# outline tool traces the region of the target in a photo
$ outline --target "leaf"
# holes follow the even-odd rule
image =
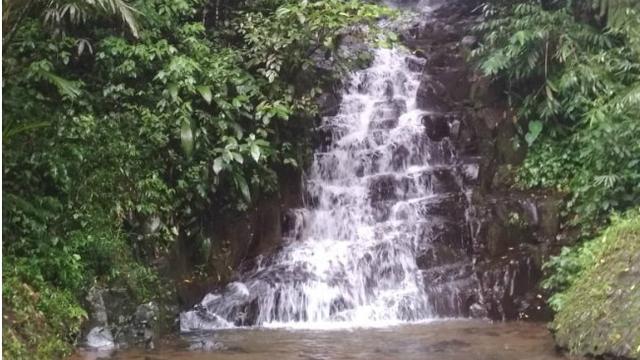
[[[174,83],[172,83],[168,85],[168,90],[171,97],[173,101],[176,101],[178,98],[178,85]]]
[[[297,15],[298,19],[301,24],[304,24],[306,20],[306,19],[305,15],[301,12],[298,12]]]
[[[525,136],[525,140],[526,140],[529,146],[531,146],[539,136],[543,128],[543,125],[541,121],[531,121],[528,125],[528,132]]]
[[[238,189],[241,193],[247,202],[251,202],[251,197],[249,187],[246,181],[242,175],[238,174],[236,174],[235,178],[235,182]]]
[[[45,79],[58,88],[58,90],[61,95],[69,97],[71,99],[77,98],[81,94],[81,89],[78,82],[71,81],[56,75],[52,72],[41,70],[40,75]]]
[[[241,164],[243,164],[243,160],[244,160],[243,156],[241,154],[233,152],[232,155],[235,161]]]
[[[212,100],[212,92],[210,87],[208,86],[197,86],[196,89],[207,103],[210,104]]]
[[[192,153],[194,145],[192,128],[191,123],[187,118],[182,121],[180,135],[182,148],[186,155],[190,157]]]
[[[212,167],[215,174],[218,175],[223,168],[224,166],[224,162],[222,158],[219,157],[214,160],[213,165]]]
[[[14,136],[21,133],[45,127],[50,126],[50,122],[42,121],[43,122],[38,122],[19,125],[2,131],[3,142],[7,142]]]
[[[255,144],[252,144],[250,150],[251,155],[253,159],[258,163],[261,155],[261,150],[259,146]]]
[[[237,140],[238,139],[241,139],[243,136],[243,129],[238,123],[232,122],[234,123],[230,123],[230,127],[235,131]]]

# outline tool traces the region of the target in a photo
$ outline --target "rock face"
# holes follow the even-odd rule
[[[154,348],[154,340],[162,333],[161,314],[161,309],[155,302],[149,302],[136,306],[135,302],[127,291],[123,289],[93,287],[89,292],[86,300],[91,311],[85,338],[85,345],[89,348],[104,350],[134,346],[142,346],[149,349]],[[177,309],[169,309],[163,306],[163,313],[170,312],[169,317],[177,317]]]
[[[559,199],[553,196],[521,193],[509,189],[513,168],[523,160],[526,153],[525,144],[518,145],[510,111],[500,98],[499,92],[481,77],[473,73],[464,59],[465,53],[476,45],[477,38],[467,35],[476,18],[474,1],[452,1],[437,5],[432,17],[405,32],[402,37],[414,53],[427,54],[417,100],[418,105],[430,112],[422,120],[429,140],[449,143],[455,156],[443,164],[447,176],[439,178],[441,192],[461,194],[462,209],[458,211],[453,203],[443,203],[442,210],[432,209],[427,213],[445,216],[444,223],[428,233],[432,240],[425,244],[417,263],[425,273],[425,283],[434,307],[441,316],[456,316],[487,317],[500,320],[517,319],[547,319],[549,314],[538,286],[543,258],[559,246],[555,236],[559,230],[558,211]],[[433,230],[439,233],[437,240],[433,240]]]

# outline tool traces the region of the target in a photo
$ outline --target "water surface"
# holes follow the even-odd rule
[[[127,360],[255,360],[259,359],[276,360],[304,359],[313,360],[381,359],[426,360],[537,360],[568,359],[562,355],[556,353],[552,339],[544,324],[515,322],[503,323],[493,323],[477,320],[453,320],[373,328],[320,330],[280,328],[270,329],[263,328],[231,329],[202,334],[166,339],[156,346],[156,350],[130,350],[100,355],[110,359]],[[99,352],[78,353],[72,360],[86,360],[99,358]]]

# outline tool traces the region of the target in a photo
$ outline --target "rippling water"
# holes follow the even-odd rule
[[[305,330],[281,328],[275,329],[230,329],[209,333],[168,339],[157,345],[156,349],[151,351],[135,350],[116,352],[111,354],[91,352],[77,354],[72,360],[90,360],[102,357],[121,360],[166,360],[170,359],[197,360],[250,360],[259,359],[278,360],[301,359],[317,360],[376,359],[429,360],[538,360],[567,359],[555,352],[551,337],[543,324],[516,322],[496,324],[477,320],[451,320],[378,328],[358,328],[326,330]]]

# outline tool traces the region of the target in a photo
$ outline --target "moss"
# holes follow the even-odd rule
[[[595,245],[594,262],[581,272],[562,296],[562,305],[552,325],[556,340],[558,344],[576,354],[603,355],[611,355],[636,359],[640,358],[640,213],[637,211],[623,219],[615,221],[600,237],[592,241],[591,248]]]
[[[65,291],[43,285],[37,288],[22,281],[13,274],[3,275],[3,291],[2,354],[5,359],[54,359],[67,357],[73,350],[73,343],[80,330],[81,325],[86,316],[85,312],[73,296]]]

